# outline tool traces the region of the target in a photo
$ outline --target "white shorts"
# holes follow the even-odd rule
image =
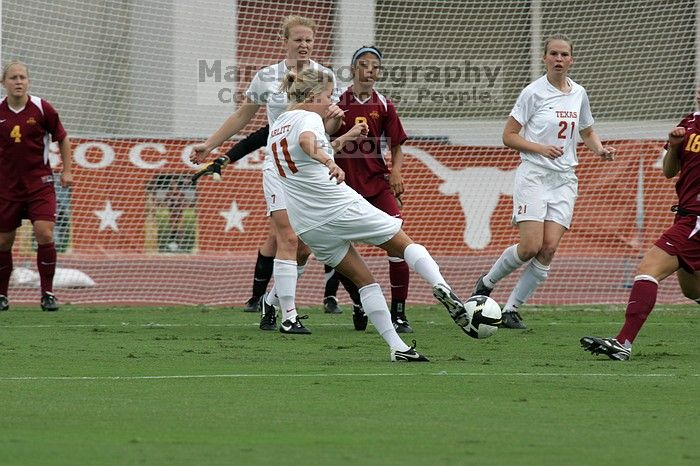
[[[553,221],[569,229],[571,225],[578,187],[578,179],[573,171],[561,172],[547,169],[528,162],[522,162],[516,171],[513,195],[513,215],[512,220],[514,224],[524,221]]]
[[[279,176],[273,169],[263,169],[263,189],[267,207],[266,214],[268,217],[272,211],[282,210],[286,210],[286,198],[281,180],[280,181]]]
[[[318,260],[332,267],[336,266],[346,255],[352,242],[364,243],[375,245],[383,244],[392,238],[400,231],[403,220],[393,217],[378,209],[364,199],[359,199],[352,204],[338,217],[325,224],[300,234],[299,238],[311,249]]]

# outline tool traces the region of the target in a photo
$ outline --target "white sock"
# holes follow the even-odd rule
[[[512,310],[516,310],[526,301],[539,285],[547,279],[548,274],[550,267],[543,265],[535,258],[533,258],[523,272],[518,282],[512,292],[504,308],[504,311]]]
[[[517,254],[517,244],[506,248],[499,258],[493,265],[488,273],[484,276],[483,280],[486,286],[493,289],[498,282],[523,265],[527,261],[523,261]]]
[[[417,243],[412,243],[405,248],[404,253],[404,258],[410,269],[415,271],[428,283],[432,286],[439,284],[443,284],[449,287],[440,272],[438,265],[424,246]]]
[[[271,306],[274,306],[278,308],[280,307],[279,298],[278,300],[277,293],[275,283],[273,283],[273,285],[270,291],[265,295],[265,300],[264,298],[265,303]]]
[[[387,304],[380,287],[378,283],[372,283],[359,289],[360,296],[364,312],[391,349],[401,351],[407,351],[410,347],[400,338],[393,325]]]
[[[274,288],[282,313],[282,321],[290,320],[295,322],[297,314],[295,306],[295,294],[297,279],[297,266],[296,261],[275,259],[274,260],[273,274],[275,282]]]

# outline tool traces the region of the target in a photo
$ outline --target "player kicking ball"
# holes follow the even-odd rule
[[[310,247],[318,260],[333,267],[359,287],[360,299],[365,313],[390,348],[390,360],[395,361],[418,362],[428,361],[426,357],[415,351],[415,344],[409,347],[399,336],[392,322],[389,310],[381,289],[363,259],[353,246],[353,242],[372,244],[384,249],[390,256],[404,259],[408,265],[432,286],[434,296],[446,307],[454,321],[461,327],[468,327],[469,319],[462,303],[440,273],[438,265],[424,247],[412,241],[401,228],[402,221],[378,209],[343,182],[345,173],[334,161],[333,154],[349,141],[367,134],[367,124],[359,123],[331,143],[326,136],[322,118],[331,104],[333,85],[332,77],[321,70],[307,69],[297,74],[289,73],[281,85],[291,102],[287,110],[271,125],[268,147],[273,159],[288,202],[287,210],[291,226],[300,239]]]

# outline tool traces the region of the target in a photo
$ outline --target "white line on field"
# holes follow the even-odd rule
[[[523,372],[511,373],[466,372],[456,373],[438,372],[422,374],[410,373],[330,373],[300,374],[293,373],[287,374],[207,374],[175,375],[117,376],[18,376],[0,377],[0,381],[40,381],[45,380],[49,381],[114,380],[156,380],[179,379],[204,379],[227,378],[326,378],[385,377],[447,376],[452,377],[606,377],[635,378],[670,378],[686,376],[698,377],[700,374],[685,374],[687,375],[660,373],[637,374],[593,373],[558,373],[554,372],[534,373],[527,373]]]

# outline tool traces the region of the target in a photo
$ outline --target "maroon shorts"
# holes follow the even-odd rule
[[[400,208],[396,198],[389,187],[387,187],[374,196],[365,198],[367,201],[380,210],[381,210],[391,216],[402,219]]]
[[[39,220],[56,222],[56,196],[54,187],[50,185],[34,193],[27,198],[19,201],[13,200],[0,199],[0,232],[10,232],[15,230],[21,226],[22,219],[27,218],[33,222]]]
[[[700,217],[692,215],[684,216],[677,215],[673,225],[663,233],[659,239],[654,244],[667,253],[672,256],[676,256],[681,267],[690,273],[700,270]]]

